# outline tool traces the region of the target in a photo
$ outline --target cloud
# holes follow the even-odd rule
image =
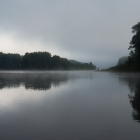
[[[31,46],[28,47],[29,51],[38,51],[36,50],[45,51],[49,51],[53,54],[58,53],[58,55],[72,59],[77,59],[80,61],[91,61],[95,64],[100,67],[105,67],[110,66],[117,63],[118,58],[129,54],[129,51],[127,49],[132,36],[131,31],[131,27],[139,21],[139,17],[136,14],[140,12],[139,7],[140,2],[137,0],[132,1],[134,2],[129,2],[126,0],[122,0],[114,1],[108,0],[104,1],[100,0],[89,0],[85,1],[75,0],[68,1],[61,0],[57,1],[51,0],[46,1],[42,0],[38,1],[39,0],[19,0],[21,1],[14,0],[12,1],[9,0],[5,1],[0,1],[0,29],[4,30],[5,33],[10,31],[17,32],[17,38],[15,39],[20,40],[18,49],[9,44],[9,48],[11,48],[6,51],[18,50],[16,52],[22,53],[22,51],[28,50],[23,47],[22,43],[26,42]],[[48,44],[51,44],[50,47],[49,49]],[[2,49],[4,48],[1,43]]]
[[[15,31],[11,32],[5,32],[1,31],[0,36],[0,46],[2,46],[1,48],[1,52],[8,53],[18,53],[22,55],[23,55],[27,52],[32,52],[45,51],[49,52],[53,55],[59,54],[61,53],[59,49],[58,50],[58,46],[55,46],[55,44],[44,42],[38,39],[39,38],[25,39],[18,37],[18,33],[14,32]],[[62,55],[66,57],[69,54],[63,54],[62,52]],[[52,52],[54,53],[51,53]]]

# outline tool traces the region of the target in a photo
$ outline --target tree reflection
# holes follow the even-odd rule
[[[129,96],[130,102],[133,108],[134,109],[132,113],[133,119],[138,121],[140,124],[140,79],[136,79],[134,80],[135,79],[129,81],[129,89],[130,87],[131,94],[129,94]]]
[[[121,81],[122,80],[127,83],[128,83],[129,91],[130,89],[130,94],[128,96],[130,100],[130,102],[132,106],[133,109],[132,116],[134,120],[140,123],[140,74],[129,74],[127,75],[123,76],[125,77],[121,77]]]
[[[66,74],[60,74],[54,73],[56,74],[46,73],[0,73],[0,89],[7,88],[16,88],[22,86],[20,85],[24,85],[27,90],[29,89],[38,90],[47,90],[51,89],[52,86],[59,86],[64,83],[68,82],[68,75]]]

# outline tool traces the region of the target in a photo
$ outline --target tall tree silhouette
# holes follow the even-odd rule
[[[137,24],[132,27],[132,33],[134,33],[134,37],[133,35],[131,42],[130,40],[130,45],[128,49],[130,50],[130,58],[129,62],[133,64],[132,65],[131,67],[134,67],[134,69],[140,70],[140,22],[137,23]]]

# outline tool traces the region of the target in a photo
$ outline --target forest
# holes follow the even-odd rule
[[[137,24],[132,27],[132,33],[134,34],[129,44],[130,44],[129,48],[128,48],[130,51],[128,59],[124,64],[121,64],[114,67],[109,68],[108,70],[115,71],[140,71],[140,22],[137,23]]]
[[[0,70],[92,70],[96,69],[96,66],[91,63],[93,62],[87,63],[83,63],[75,61],[75,63],[72,62],[74,61],[70,61],[66,58],[61,58],[61,57],[56,55],[52,56],[51,55],[49,52],[38,52],[26,53],[23,56],[19,54],[5,53],[0,52]]]

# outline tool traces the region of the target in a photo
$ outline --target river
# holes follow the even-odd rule
[[[0,139],[3,140],[139,140],[140,136],[140,73],[113,73],[107,72],[85,71],[1,71],[0,74]]]

